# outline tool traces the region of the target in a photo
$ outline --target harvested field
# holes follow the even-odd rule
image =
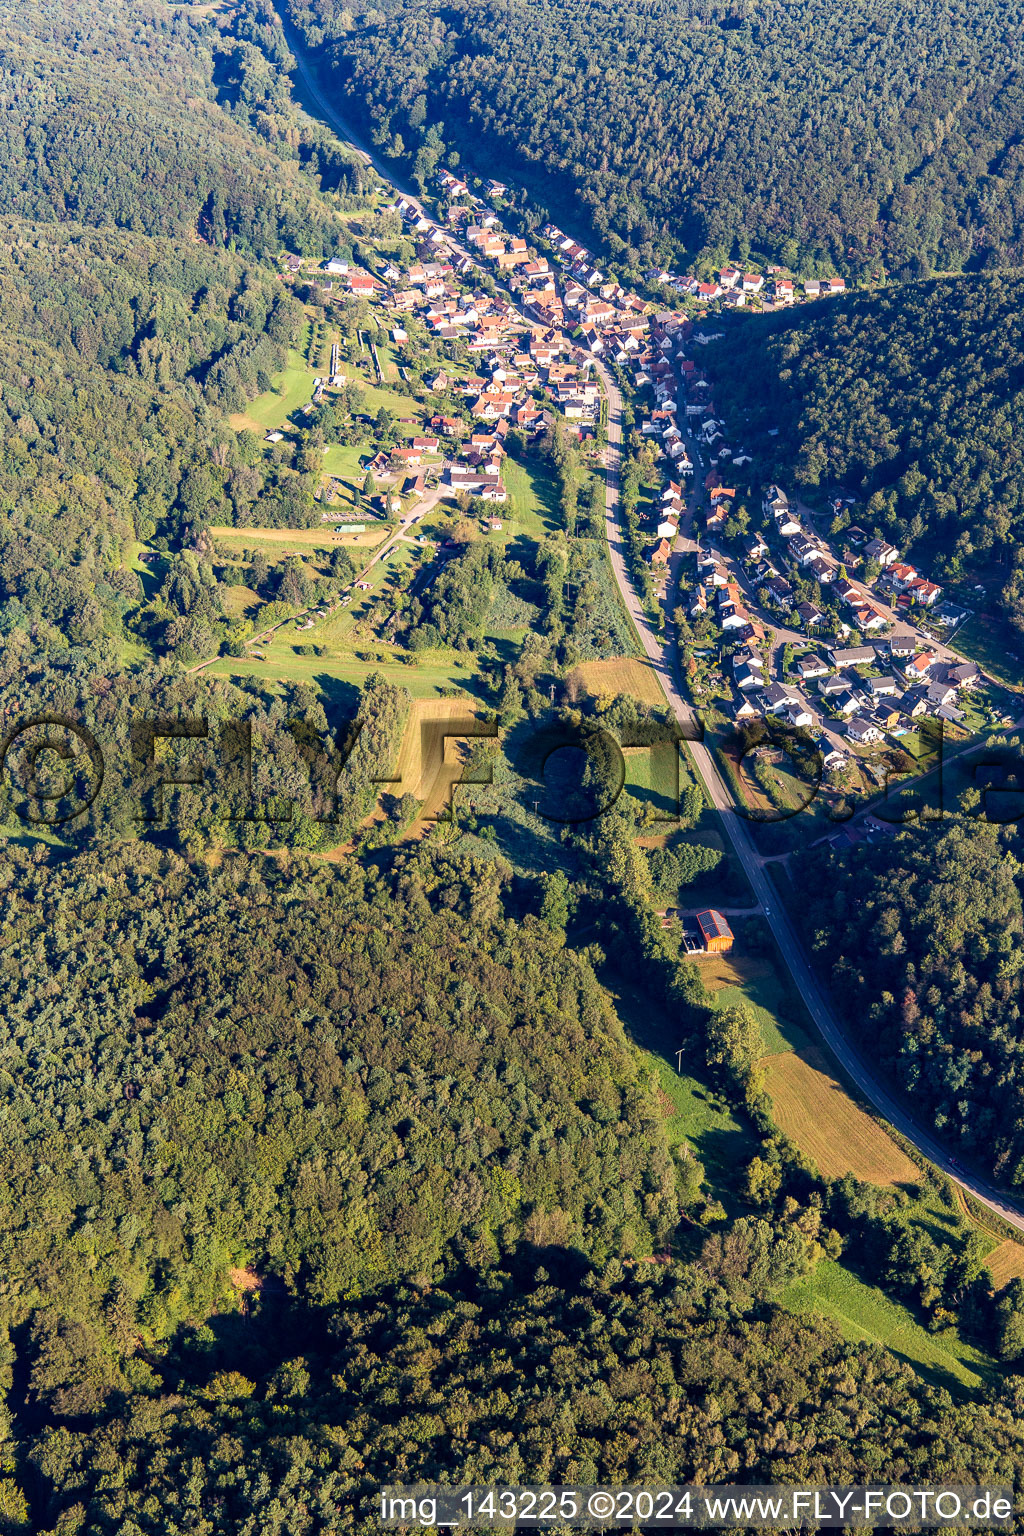
[[[627,694],[651,705],[664,706],[666,701],[653,666],[647,661],[634,658],[615,658],[583,663],[575,669],[575,674],[579,676],[591,694]]]
[[[824,1055],[815,1047],[808,1047],[803,1053],[783,1052],[763,1060],[767,1088],[779,1127],[807,1155],[813,1159],[824,1177],[841,1177],[847,1173],[880,1186],[902,1183],[918,1184],[921,1172],[876,1122],[855,1102],[828,1069]]]
[[[1014,1241],[1008,1239],[999,1244],[986,1258],[985,1265],[990,1270],[996,1290],[1003,1289],[1013,1278],[1024,1277],[1024,1246]]]

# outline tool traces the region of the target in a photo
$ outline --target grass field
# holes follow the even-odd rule
[[[960,1387],[977,1388],[987,1385],[993,1375],[992,1360],[950,1331],[931,1333],[920,1325],[906,1308],[858,1279],[839,1263],[822,1259],[813,1275],[794,1283],[782,1294],[781,1304],[794,1313],[812,1313],[832,1319],[850,1342],[874,1342],[892,1350],[932,1383],[952,1388]]]
[[[767,1089],[779,1128],[816,1163],[823,1176],[833,1179],[852,1172],[857,1178],[882,1186],[898,1183],[919,1184],[921,1172],[886,1133],[848,1094],[830,1071],[823,1053],[812,1045],[799,1054],[791,1050],[770,1056],[763,1062]]]
[[[231,618],[246,616],[254,616],[261,605],[261,600],[258,594],[247,586],[231,586],[222,589],[222,600],[225,611]]]
[[[507,457],[502,464],[502,478],[509,495],[507,510],[511,518],[511,536],[522,533],[535,537],[539,537],[562,526],[555,483],[545,468],[536,462],[522,463]]]
[[[603,694],[626,694],[653,706],[664,706],[665,698],[653,667],[649,661],[632,658],[615,658],[607,660],[591,661],[580,664],[575,671],[589,692],[596,696]]]
[[[679,773],[679,752],[674,742],[668,742],[649,747],[626,747],[622,749],[625,762],[625,789],[636,799],[651,806],[665,819],[678,817]]]
[[[689,1144],[705,1167],[711,1187],[727,1207],[736,1204],[735,1180],[756,1149],[749,1129],[738,1120],[726,1102],[696,1078],[677,1070],[676,1051],[679,1045],[679,1033],[665,1006],[645,992],[636,982],[617,971],[608,971],[601,976],[615,1010],[635,1045],[655,1073],[666,1112],[665,1130],[671,1145]]]
[[[211,531],[217,545],[228,557],[240,558],[243,549],[260,547],[271,561],[283,560],[290,555],[314,556],[319,551],[330,551],[339,546],[364,548],[370,550],[382,543],[391,530],[387,524],[370,523],[363,535],[341,535],[325,526],[311,529],[245,528],[214,526]]]
[[[395,685],[406,687],[413,698],[437,698],[444,687],[459,687],[472,694],[476,685],[476,677],[472,670],[453,658],[413,665],[377,660],[368,661],[346,658],[306,656],[272,657],[268,650],[268,660],[263,662],[250,658],[219,657],[207,670],[208,675],[252,676],[266,681],[293,682],[324,688],[334,681],[361,688],[370,674],[379,672]]]
[[[713,994],[716,1008],[745,1005],[751,1009],[761,1026],[765,1054],[769,1056],[789,1051],[805,1049],[811,1043],[808,1020],[802,1002],[778,964],[773,950],[763,954],[751,954],[735,949],[732,953],[710,956],[700,964],[701,976],[705,985]]]
[[[349,483],[360,489],[366,472],[361,466],[360,460],[366,455],[367,450],[364,446],[353,444],[331,444],[325,448],[323,455],[323,469],[326,474]]]
[[[986,1258],[986,1265],[990,1272],[996,1289],[1001,1289],[1013,1279],[1024,1276],[1024,1246],[1011,1240],[1005,1240],[994,1248]]]
[[[312,398],[314,374],[301,351],[290,349],[286,368],[273,379],[273,388],[252,401],[244,411],[230,418],[230,424],[237,430],[249,429],[264,432],[281,429],[295,410]]]
[[[975,661],[996,679],[1013,688],[1024,687],[1024,658],[1021,654],[1019,637],[1014,636],[1008,625],[996,620],[973,616],[957,631],[954,644],[958,650]]]
[[[414,397],[402,394],[377,384],[359,379],[359,384],[364,393],[366,413],[375,416],[382,407],[396,417],[420,417],[423,408]]]

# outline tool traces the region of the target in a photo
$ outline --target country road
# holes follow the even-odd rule
[[[726,836],[773,934],[784,961],[819,1032],[863,1097],[947,1176],[979,1202],[1024,1233],[1024,1211],[984,1179],[962,1167],[881,1084],[844,1033],[811,968],[794,926],[771,884],[731,792],[702,740],[698,717],[677,686],[675,638],[660,643],[635,592],[627,569],[624,538],[619,519],[619,467],[621,444],[621,395],[607,367],[597,362],[608,399],[608,442],[606,493],[606,534],[615,579],[644,649],[653,666],[666,699],[681,727],[687,732],[687,748],[710,799],[721,816]]]
[[[983,1178],[962,1167],[880,1083],[843,1032],[812,971],[799,938],[769,880],[733,798],[703,740],[688,739],[689,751],[709,796],[721,816],[726,836],[772,931],[781,954],[820,1034],[865,1099],[929,1160],[973,1198],[1024,1234],[1024,1206],[1019,1206]],[[675,640],[660,644],[635,593],[627,569],[618,498],[622,418],[622,397],[606,365],[594,358],[608,400],[608,441],[606,493],[606,534],[615,580],[669,705],[690,739],[701,735],[698,717],[677,688]],[[285,32],[296,61],[297,73],[320,115],[352,146],[368,159],[383,180],[407,195],[416,196],[365,147],[326,97],[293,29],[285,24]],[[467,254],[452,241],[452,248]]]

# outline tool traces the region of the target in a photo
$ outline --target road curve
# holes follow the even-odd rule
[[[880,1083],[844,1033],[811,968],[801,942],[778,895],[771,886],[742,815],[708,748],[700,740],[688,739],[688,748],[711,801],[720,814],[728,841],[746,877],[807,1008],[822,1037],[864,1098],[930,1161],[974,1199],[1024,1233],[1024,1210],[986,1180],[959,1165],[933,1134],[918,1124],[906,1108]],[[615,581],[672,712],[689,736],[700,734],[698,715],[676,686],[675,641],[660,643],[634,589],[627,569],[625,540],[619,520],[619,480],[622,422],[622,397],[608,368],[597,361],[608,401],[608,438],[606,496],[606,534]]]
[[[687,745],[710,799],[721,816],[724,830],[807,1008],[822,1037],[865,1099],[931,1162],[974,1199],[1024,1234],[1024,1210],[984,1179],[959,1165],[935,1138],[880,1084],[843,1032],[812,971],[794,927],[765,874],[743,818],[708,749],[701,740],[690,739]],[[699,732],[699,719],[676,685],[674,641],[660,644],[633,588],[626,563],[624,539],[618,517],[622,411],[621,394],[607,366],[595,358],[608,400],[608,437],[606,495],[606,534],[615,581],[668,703],[680,725],[692,736]],[[384,181],[408,196],[417,194],[378,159],[336,110],[326,96],[293,28],[281,17],[282,25],[296,63],[296,72],[317,110],[342,139],[366,158]]]

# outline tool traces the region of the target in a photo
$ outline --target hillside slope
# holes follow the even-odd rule
[[[824,13],[810,0],[758,7],[735,0],[656,0],[642,7],[624,7],[615,0],[518,0],[447,5],[439,12],[410,0],[388,0],[365,10],[341,0],[286,0],[289,12],[333,71],[346,108],[376,129],[376,141],[386,152],[403,153],[428,173],[445,144],[487,173],[527,181],[536,198],[562,217],[587,215],[613,252],[634,266],[681,259],[685,253],[743,254],[750,244],[796,265],[827,256],[846,270],[884,264],[912,274],[1019,257],[1024,161],[1017,143],[1021,98],[1015,50],[1024,11],[1019,0],[997,10],[944,0],[908,7],[895,0],[865,0]]]
[[[1006,614],[1024,628],[1024,591],[1020,573],[1024,527],[1024,455],[1021,450],[1024,404],[1024,276],[1013,272],[912,284],[870,296],[823,302],[782,315],[744,321],[707,352],[718,405],[758,455],[758,466],[799,488],[841,488],[867,501],[867,522],[923,558],[939,580],[976,572],[999,577]]]

